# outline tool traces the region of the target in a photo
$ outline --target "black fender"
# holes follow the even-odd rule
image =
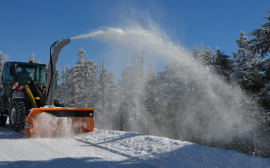
[[[25,101],[29,101],[26,91],[19,90],[15,90],[12,92],[11,101],[16,100]]]

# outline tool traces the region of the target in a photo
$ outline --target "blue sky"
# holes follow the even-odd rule
[[[228,55],[232,55],[232,52],[237,50],[237,45],[235,42],[239,37],[240,31],[242,30],[248,33],[254,29],[259,28],[261,23],[268,22],[263,17],[267,15],[266,11],[270,10],[269,6],[269,1],[263,0],[254,1],[238,0],[231,0],[221,1],[213,0],[205,1],[195,0],[191,1],[169,0],[87,0],[74,1],[72,0],[50,0],[36,1],[32,0],[22,1],[18,0],[8,1],[1,0],[0,3],[1,8],[0,13],[0,50],[5,54],[9,54],[9,61],[27,61],[34,52],[36,57],[44,63],[49,62],[49,47],[56,40],[75,36],[88,33],[95,30],[106,27],[121,27],[126,25],[128,20],[135,20],[143,26],[147,24],[147,19],[151,19],[156,24],[175,42],[180,42],[191,51],[196,43],[198,45],[202,42],[214,50],[217,46]],[[107,46],[100,42],[89,39],[83,39],[74,41],[63,49],[59,59],[58,68],[63,68],[68,64],[73,67],[78,58],[76,55],[80,47],[85,48],[88,59],[95,60],[99,63],[102,61],[103,50]]]

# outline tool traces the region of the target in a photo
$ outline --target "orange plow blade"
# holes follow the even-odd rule
[[[38,137],[47,137],[51,136],[61,129],[65,131],[69,129],[70,130],[71,130],[75,133],[83,133],[90,132],[94,131],[94,118],[93,120],[94,113],[94,109],[92,108],[61,108],[58,107],[54,108],[34,108],[32,109],[27,117],[25,126],[26,128],[26,132],[29,137],[33,137],[38,134]]]

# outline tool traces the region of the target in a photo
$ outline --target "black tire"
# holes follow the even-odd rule
[[[6,123],[7,119],[7,117],[2,114],[0,114],[0,127],[4,127]],[[0,101],[0,111],[1,109],[1,99]]]
[[[9,109],[9,128],[13,130],[18,132],[22,130],[24,128],[26,120],[26,116],[27,112],[25,103],[22,101],[15,101],[11,103]]]
[[[7,119],[7,117],[3,115],[1,115],[0,118],[0,127],[4,127],[6,123]]]

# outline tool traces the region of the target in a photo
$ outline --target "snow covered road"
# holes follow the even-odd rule
[[[39,139],[25,138],[24,135],[14,132],[5,128],[0,128],[0,167],[47,167],[51,168],[58,167],[98,167],[96,168],[124,167],[198,167],[263,167],[261,168],[270,167],[270,159],[250,156],[233,151],[229,151],[217,148],[213,148],[176,140],[127,132],[102,130],[96,129],[95,132],[78,135],[70,138],[60,138],[50,139],[52,138]]]
[[[117,154],[111,152],[88,144],[77,140],[72,138],[50,139],[36,139],[24,138],[23,135],[4,128],[0,128],[0,167],[33,167],[56,168],[63,167],[67,168],[84,167],[99,167],[103,168],[126,167],[134,168],[137,167],[151,167],[151,165],[144,163],[142,163],[137,160],[133,159]]]

